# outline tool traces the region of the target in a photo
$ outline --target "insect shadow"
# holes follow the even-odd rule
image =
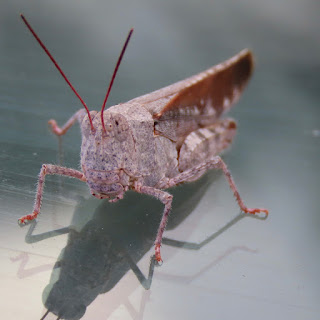
[[[45,319],[50,311],[60,319],[76,320],[81,318],[84,314],[88,305],[92,303],[98,295],[110,291],[128,271],[132,270],[143,287],[148,290],[151,286],[154,268],[158,264],[152,255],[149,268],[146,277],[136,264],[154,245],[154,235],[157,230],[162,210],[162,204],[155,199],[132,192],[129,192],[124,199],[116,204],[111,204],[105,200],[96,209],[91,219],[78,231],[75,225],[34,235],[35,223],[31,224],[26,236],[26,243],[34,243],[52,237],[68,233],[67,245],[62,251],[53,269],[50,282],[43,291],[43,302],[47,311],[41,319]],[[197,181],[171,190],[175,200],[168,224],[167,230],[174,229],[193,211],[201,199],[216,173],[211,172]],[[223,227],[200,243],[193,243],[163,238],[163,244],[188,249],[199,249],[214,239],[247,215],[240,213]],[[86,216],[86,200],[79,203],[74,215]]]

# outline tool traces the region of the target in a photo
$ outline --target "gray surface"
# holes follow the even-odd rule
[[[88,306],[84,319],[319,319],[320,216],[319,211],[319,146],[320,142],[319,79],[320,64],[319,21],[319,2],[310,0],[256,1],[155,1],[135,2],[75,1],[1,1],[0,6],[0,164],[0,199],[1,319],[39,319],[46,311],[43,302],[58,279],[66,287],[50,302],[54,309],[65,307],[76,315],[83,308],[75,302],[81,295]],[[32,209],[36,180],[42,163],[62,163],[69,167],[78,168],[80,137],[77,128],[73,128],[62,140],[62,152],[58,152],[58,140],[47,130],[47,119],[54,118],[61,124],[81,106],[19,19],[20,11],[25,14],[85,100],[92,109],[99,109],[124,38],[129,28],[134,25],[135,31],[111,94],[109,105],[132,98],[189,76],[231,56],[245,47],[252,48],[256,57],[256,71],[248,89],[232,113],[239,123],[239,131],[235,143],[224,157],[248,206],[264,206],[270,210],[270,217],[265,221],[249,218],[233,220],[240,212],[223,177],[208,176],[202,182],[176,190],[175,205],[167,237],[192,242],[201,242],[231,221],[231,225],[197,251],[163,246],[164,265],[155,269],[151,290],[145,291],[125,261],[127,254],[138,262],[138,266],[147,274],[153,238],[161,212],[161,205],[149,198],[129,193],[123,201],[113,205],[90,197],[86,185],[66,178],[51,177],[47,179],[42,211],[35,232],[39,237],[25,237],[29,228],[20,229],[16,222],[19,217]],[[63,228],[68,232],[57,237],[50,231]],[[207,181],[212,182],[204,193]],[[56,319],[51,313],[46,319]]]

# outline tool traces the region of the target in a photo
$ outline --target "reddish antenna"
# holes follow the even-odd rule
[[[102,125],[104,132],[106,131],[103,118],[103,112],[105,108],[106,103],[112,87],[114,80],[118,70],[120,64],[127,46],[132,34],[134,29],[132,27],[129,32],[126,40],[123,47],[119,57],[115,68],[109,85],[106,96],[105,97],[101,110],[101,119]]]
[[[83,100],[77,92],[66,76],[53,57],[49,51],[42,42],[30,25],[22,13],[20,15],[23,21],[26,25],[32,34],[46,53],[54,64],[64,79],[78,98],[81,102],[86,110],[87,111],[91,127],[92,132],[94,129],[92,121],[89,110],[87,106]]]

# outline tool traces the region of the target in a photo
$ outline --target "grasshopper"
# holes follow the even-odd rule
[[[23,225],[36,218],[40,212],[45,176],[55,174],[75,178],[87,183],[92,195],[100,199],[109,199],[110,203],[122,199],[126,191],[131,190],[155,197],[163,203],[164,209],[155,242],[155,258],[158,262],[162,261],[160,250],[163,235],[167,222],[173,198],[165,189],[187,182],[195,181],[210,169],[221,169],[227,180],[242,211],[253,215],[262,212],[268,215],[268,210],[263,208],[249,208],[244,204],[229,170],[224,162],[218,154],[229,147],[236,132],[236,123],[233,119],[221,117],[239,98],[251,75],[253,68],[253,57],[251,52],[245,49],[230,59],[191,77],[153,92],[114,106],[104,111],[105,106],[116,74],[132,33],[131,28],[118,60],[100,112],[90,111],[50,53],[41,41],[23,15],[20,15],[25,24],[52,61],[85,108],[78,111],[60,128],[54,119],[49,121],[52,131],[59,136],[64,135],[77,120],[80,124],[82,137],[81,154],[81,171],[50,164],[43,164],[40,172],[33,212],[20,218],[18,222]]]

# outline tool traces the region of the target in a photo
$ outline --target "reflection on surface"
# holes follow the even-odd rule
[[[62,319],[80,319],[86,311],[86,307],[100,294],[107,292],[112,289],[129,270],[133,271],[144,288],[148,289],[151,284],[155,262],[151,259],[148,277],[145,277],[137,265],[138,261],[148,252],[153,245],[162,212],[162,205],[158,200],[129,191],[125,198],[116,204],[111,204],[107,201],[103,201],[95,211],[91,220],[78,231],[78,226],[75,225],[41,234],[33,235],[36,223],[32,223],[26,237],[26,242],[30,243],[43,240],[47,238],[61,234],[68,233],[68,243],[61,253],[53,269],[50,282],[43,292],[43,302],[48,311],[42,319],[50,312]],[[167,229],[172,229],[179,225],[194,209],[205,192],[213,173],[205,176],[197,182],[170,190],[174,197],[173,207]],[[245,215],[240,214],[220,230],[199,244],[194,244],[176,240],[164,239],[164,244],[191,249],[198,249],[213,239],[242,218]],[[84,210],[86,201],[82,200],[78,205],[74,215],[91,215]]]

